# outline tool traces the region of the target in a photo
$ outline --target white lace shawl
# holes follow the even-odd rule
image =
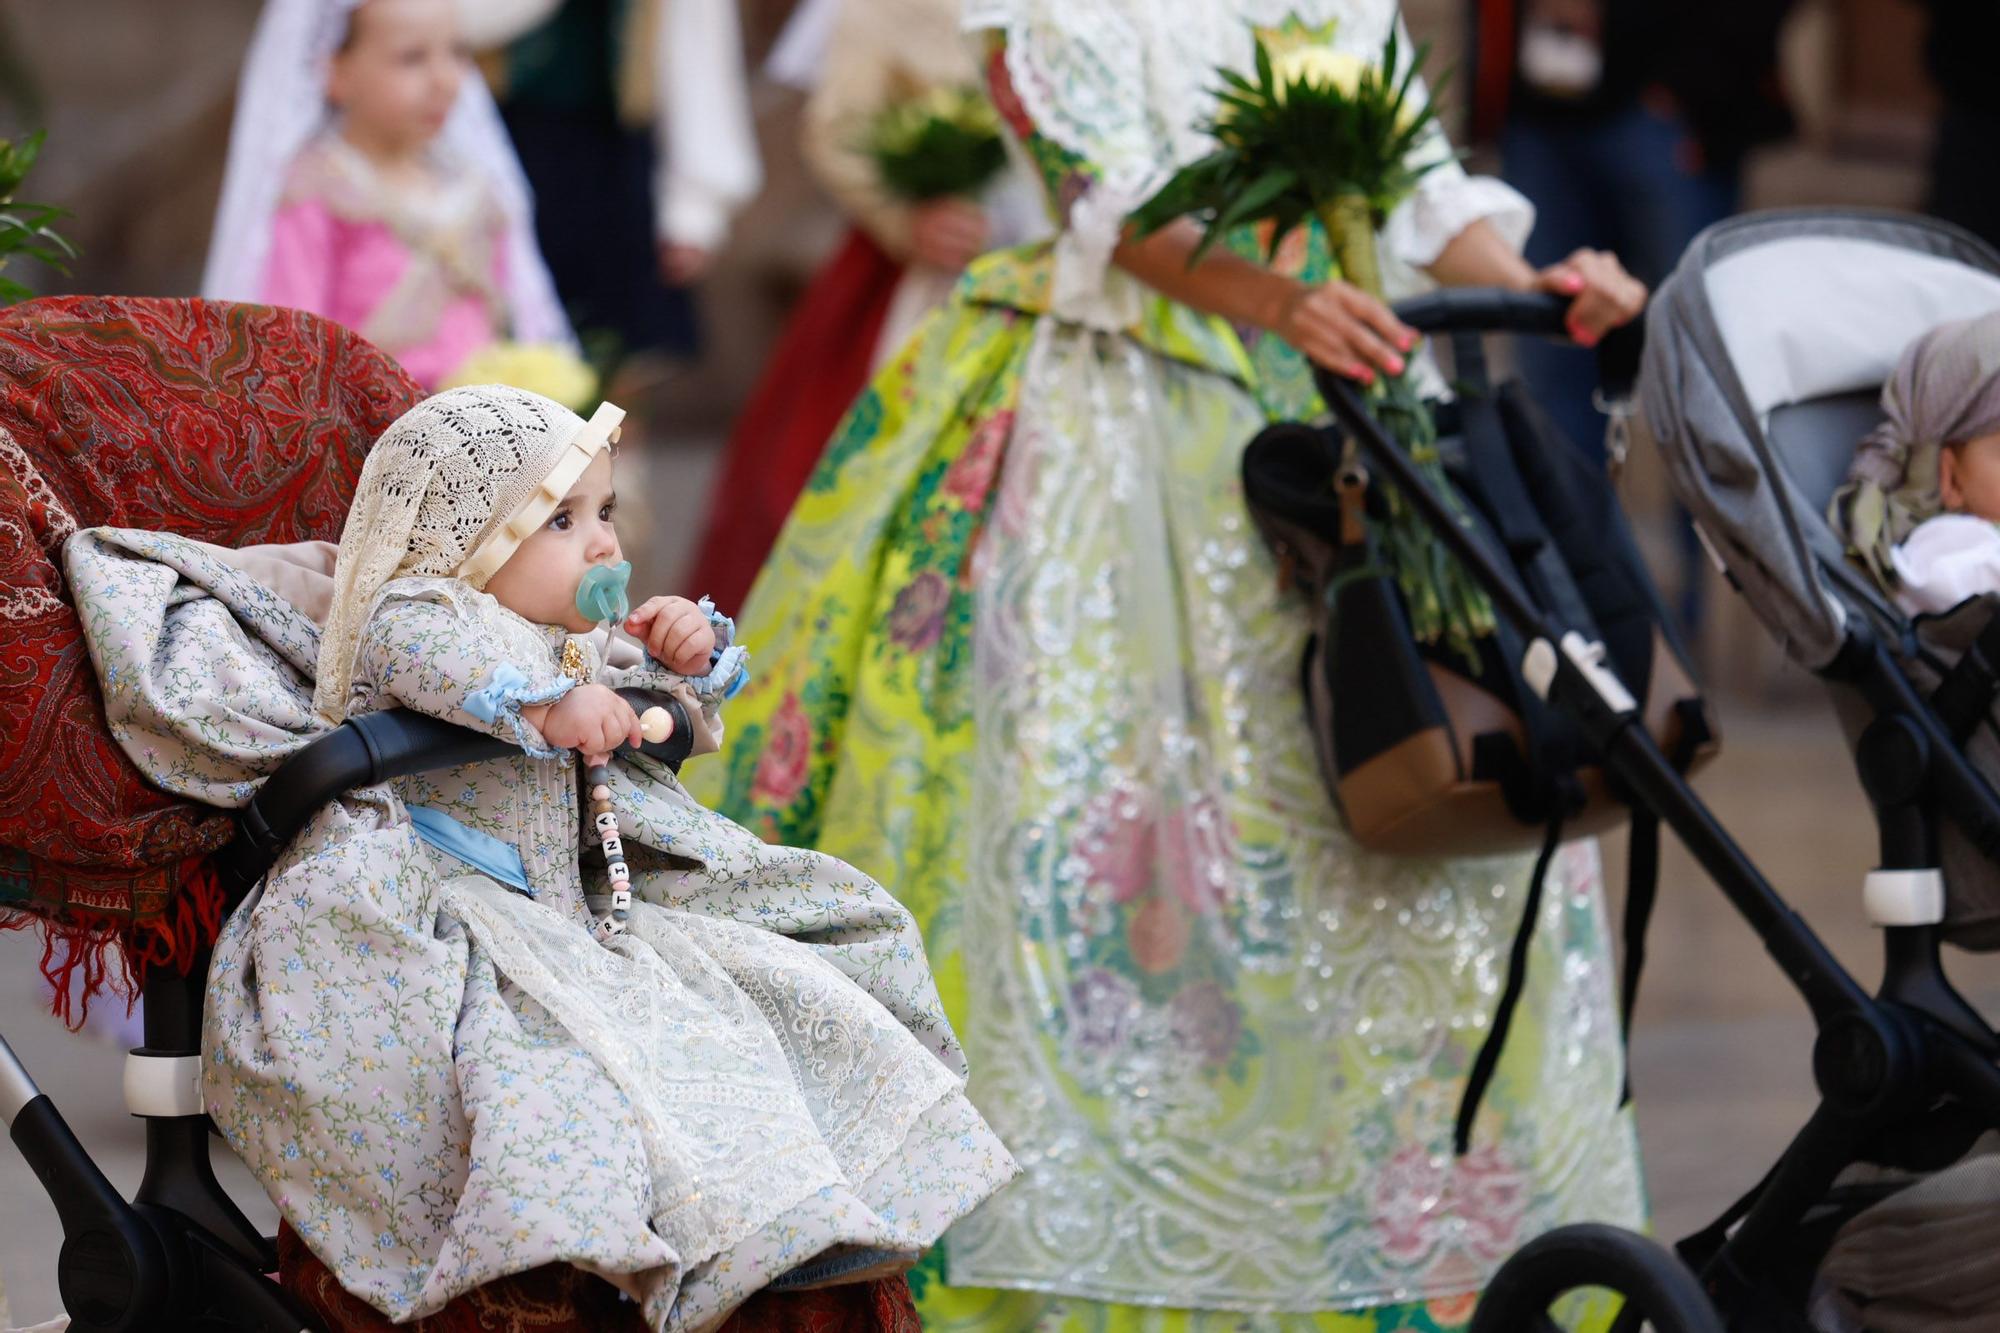
[[[964,24],[968,31],[998,30],[1005,38],[1007,68],[1017,96],[1042,134],[1098,167],[1102,177],[1074,207],[1059,246],[1054,301],[1058,315],[1101,327],[1124,327],[1136,313],[1137,285],[1108,267],[1123,221],[1182,167],[1210,151],[1213,141],[1198,128],[1212,102],[1218,66],[1247,70],[1254,64],[1252,25],[1277,25],[1293,14],[1311,26],[1335,22],[1334,45],[1365,59],[1378,59],[1392,27],[1401,23],[1396,0],[965,0]],[[1432,263],[1452,238],[1477,219],[1487,218],[1516,246],[1524,242],[1533,220],[1532,205],[1500,181],[1469,176],[1449,161],[1428,173],[1413,196],[1390,216],[1382,233],[1385,274],[1393,297],[1422,285],[1412,270]],[[1441,131],[1419,152],[1449,153]]]

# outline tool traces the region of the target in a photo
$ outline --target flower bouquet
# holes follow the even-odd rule
[[[971,197],[980,193],[1006,165],[1006,154],[1000,119],[992,105],[976,88],[968,87],[941,87],[911,94],[891,103],[868,124],[861,146],[875,164],[887,191],[913,204],[953,196]]]
[[[501,384],[543,395],[581,414],[592,409],[599,386],[599,374],[571,349],[560,344],[498,341],[473,351],[439,387],[442,389],[485,384]]]
[[[1257,55],[1251,76],[1222,68],[1216,113],[1203,128],[1215,141],[1215,150],[1181,170],[1131,218],[1142,235],[1189,214],[1206,219],[1197,258],[1226,234],[1256,225],[1267,228],[1270,257],[1291,232],[1313,220],[1324,228],[1338,276],[1380,298],[1383,292],[1375,235],[1389,213],[1412,192],[1425,173],[1453,159],[1437,137],[1436,105],[1417,83],[1429,49],[1421,46],[1408,61],[1393,30],[1378,61],[1371,63],[1331,46],[1331,28],[1309,29],[1294,20],[1279,29],[1256,29]],[[1397,492],[1389,488],[1377,536],[1410,614],[1412,632],[1426,644],[1442,640],[1465,655],[1495,627],[1491,604]],[[1368,389],[1371,411],[1443,495],[1453,496],[1439,463],[1433,417],[1406,375],[1382,375]]]

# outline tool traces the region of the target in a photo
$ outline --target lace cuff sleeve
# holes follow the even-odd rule
[[[718,612],[706,597],[698,604],[715,631],[717,641],[706,674],[695,676],[673,672],[649,655],[640,654],[637,661],[617,661],[622,654],[606,648],[607,664],[598,679],[613,688],[635,687],[679,695],[685,704],[691,697],[699,712],[697,741],[695,754],[708,753],[718,747],[723,734],[721,705],[739,692],[748,681],[747,651],[734,643],[734,621]]]

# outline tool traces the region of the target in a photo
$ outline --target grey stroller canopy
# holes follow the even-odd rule
[[[1812,671],[1825,669],[1844,644],[1849,615],[1864,614],[1896,638],[1905,634],[1905,621],[1863,571],[1851,565],[1825,514],[1861,440],[1882,418],[1878,393],[1904,348],[1933,325],[2000,309],[2000,255],[1964,231],[1932,220],[1884,213],[1809,210],[1755,215],[1720,223],[1698,236],[1651,306],[1640,392],[1645,422],[1660,446],[1675,491],[1727,572],[1792,659]]]

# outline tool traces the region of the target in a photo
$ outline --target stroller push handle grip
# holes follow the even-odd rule
[[[1443,288],[1396,303],[1392,310],[1401,321],[1424,333],[1480,332],[1537,335],[1559,338],[1566,336],[1566,318],[1570,303],[1567,298],[1551,293],[1527,293],[1505,288]]]
[[[1507,334],[1567,340],[1571,298],[1554,293],[1521,291],[1494,287],[1441,288],[1397,303],[1392,310],[1401,321],[1423,333],[1447,335]],[[1596,347],[1600,387],[1609,399],[1628,397],[1638,372],[1644,341],[1644,321],[1636,319],[1607,333]]]

